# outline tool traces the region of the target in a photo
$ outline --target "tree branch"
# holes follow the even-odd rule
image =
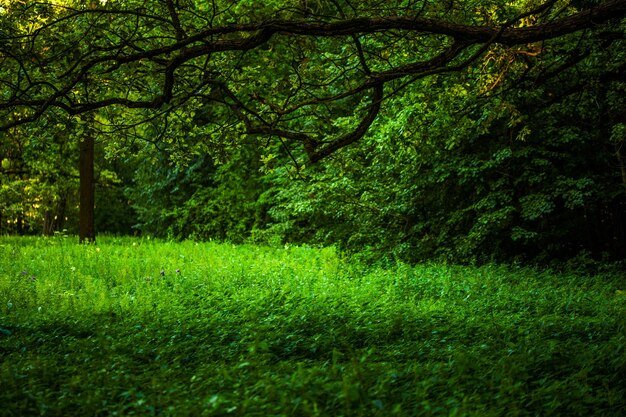
[[[78,10],[69,9],[32,31],[18,34],[0,32],[0,41],[23,42],[18,54],[3,46],[0,51],[4,69],[0,74],[0,110],[4,110],[5,121],[0,125],[0,132],[39,119],[53,106],[72,116],[112,106],[134,109],[157,109],[165,105],[176,106],[197,95],[196,82],[184,81],[188,77],[204,77],[193,60],[204,57],[207,61],[222,53],[229,64],[235,52],[242,58],[247,53],[286,39],[303,40],[313,44],[323,38],[352,44],[356,50],[328,81],[307,84],[295,66],[293,70],[298,80],[298,94],[288,93],[288,100],[279,106],[241,99],[220,80],[235,79],[239,68],[236,64],[201,85],[220,85],[229,101],[230,110],[246,127],[246,133],[272,135],[302,143],[310,160],[317,161],[363,137],[374,121],[384,100],[385,85],[395,80],[406,78],[404,86],[430,74],[462,70],[483,54],[492,44],[521,45],[556,38],[626,16],[626,0],[608,0],[596,6],[550,22],[522,27],[515,26],[523,17],[544,15],[557,1],[550,0],[498,27],[466,25],[422,16],[421,10],[414,16],[401,15],[348,18],[343,14],[335,21],[304,19],[271,19],[244,24],[236,23],[205,27],[194,32],[193,25],[183,25],[179,8],[175,0],[165,0],[169,19],[142,10],[123,10],[120,6]],[[321,140],[308,133],[290,131],[277,122],[286,116],[308,117],[311,113],[303,112],[304,107],[319,106],[326,111],[325,105],[367,92],[371,94],[371,101],[365,114],[352,131],[338,137]],[[383,68],[368,60],[361,38],[375,37],[379,34],[396,32],[426,36],[436,40],[440,52],[432,58]],[[138,20],[127,35],[122,29],[109,39],[111,31],[91,23],[79,37],[84,44],[77,59],[67,59],[68,46],[57,40],[55,30],[89,14],[108,17],[108,22],[133,16]],[[117,77],[146,77],[145,84],[127,82],[136,89],[134,96],[119,86],[101,94],[97,80],[115,83]],[[158,25],[165,32],[156,40],[139,33],[143,25]],[[40,58],[46,50],[57,46],[66,53]],[[95,86],[87,88],[84,82],[93,78]],[[475,46],[469,57],[458,58]],[[141,89],[155,79],[148,92]],[[57,68],[48,75],[46,65]],[[254,108],[268,108],[266,115]],[[147,68],[140,76],[135,68]],[[98,39],[99,29],[106,35]],[[24,111],[20,117],[16,116],[18,110]],[[323,116],[313,113],[315,119]]]

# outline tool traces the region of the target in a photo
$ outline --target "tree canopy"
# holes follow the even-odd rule
[[[245,134],[273,136],[285,141],[300,143],[311,161],[316,161],[364,136],[389,97],[426,76],[459,71],[471,66],[499,45],[511,58],[524,61],[528,69],[517,77],[549,77],[551,72],[537,68],[545,49],[557,50],[549,41],[615,21],[626,15],[626,0],[596,2],[558,1],[458,1],[440,2],[418,1],[273,1],[269,2],[176,0],[35,2],[14,0],[3,2],[0,38],[3,130],[41,119],[53,119],[60,113],[74,116],[100,109],[98,121],[104,128],[126,128],[134,131],[152,121],[150,136],[166,133],[169,122],[212,125],[212,135],[234,127]],[[578,59],[581,50],[571,46],[558,51],[565,63]]]
[[[0,232],[19,233],[72,229],[77,207],[92,206],[96,188],[96,227],[116,233],[136,232],[166,237],[333,245],[368,257],[418,261],[436,258],[465,262],[497,260],[622,259],[626,256],[626,11],[626,0],[413,1],[275,0],[266,2],[218,0],[40,1],[4,0],[0,2]]]

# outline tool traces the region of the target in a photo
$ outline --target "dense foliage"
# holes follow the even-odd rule
[[[61,237],[50,239],[0,238],[0,416],[46,415],[277,416],[520,416],[552,415],[619,417],[626,411],[625,292],[623,276],[576,276],[490,266],[477,268],[427,265],[369,269],[340,260],[333,250],[298,247],[279,249],[199,243],[163,243],[145,239],[100,239],[98,245],[76,245]]]
[[[623,56],[623,48],[617,52],[607,49],[590,55],[581,65],[566,70],[527,93],[503,88],[489,97],[457,85],[458,81],[443,77],[430,83],[431,96],[409,93],[396,101],[386,117],[381,119],[370,137],[332,160],[306,182],[296,182],[278,190],[282,204],[273,210],[281,217],[295,222],[289,231],[300,239],[329,243],[338,242],[354,252],[370,248],[372,255],[389,254],[411,261],[440,257],[458,261],[569,259],[578,255],[598,259],[624,259],[626,255],[626,186],[623,130],[626,84],[622,71],[606,65],[608,54]],[[446,93],[455,90],[457,99],[451,103]],[[463,102],[458,96],[472,96]]]
[[[623,416],[626,411],[625,313],[626,201],[626,0],[269,0],[64,0],[46,1],[0,0],[0,416],[63,415],[534,416],[538,415]]]
[[[246,194],[229,185],[231,204],[218,204],[221,210],[214,211],[212,219],[226,223],[229,210],[237,210],[246,226],[228,238],[238,241],[247,238],[335,245],[370,259],[399,259],[411,262],[442,258],[458,262],[566,260],[576,258],[578,263],[593,260],[618,260],[626,258],[626,194],[624,146],[625,84],[623,66],[624,40],[614,33],[596,39],[577,36],[563,40],[552,48],[579,48],[581,56],[565,64],[547,55],[532,68],[525,61],[494,65],[494,60],[510,60],[515,51],[494,50],[479,68],[462,75],[432,77],[392,98],[370,132],[361,142],[317,165],[298,171],[280,148],[260,156],[264,164],[256,177],[255,190],[263,189],[263,193]],[[211,223],[185,209],[179,215],[193,225]],[[238,166],[230,162],[227,170],[254,176],[247,163]],[[210,203],[221,199],[199,200],[204,207],[216,207]],[[203,237],[224,238],[224,234],[215,233]],[[494,87],[494,70],[501,79]],[[199,236],[184,232],[180,237]]]
[[[86,137],[95,138],[96,225],[100,232],[136,234],[185,239],[333,245],[370,260],[409,261],[444,259],[456,262],[587,260],[619,261],[626,257],[626,79],[625,1],[593,1],[362,1],[289,1],[253,2],[156,0],[31,2],[4,0],[0,4],[0,111],[3,116],[0,135],[0,233],[76,232],[80,149]]]

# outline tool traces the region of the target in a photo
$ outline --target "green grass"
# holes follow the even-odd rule
[[[0,238],[0,416],[144,416],[281,416],[626,416],[626,279],[618,273],[589,277],[492,266],[478,268],[434,265],[385,269],[368,268],[340,259],[333,250],[293,247],[280,250],[254,246],[155,242],[147,240],[102,238],[96,246],[80,246],[61,238]]]

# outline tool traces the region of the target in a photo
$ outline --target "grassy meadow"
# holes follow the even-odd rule
[[[274,248],[191,242],[175,243],[126,238],[101,238],[96,245],[77,245],[74,238],[16,238],[0,237],[0,416],[552,416],[625,416],[626,408],[626,278],[618,273],[584,276],[499,266],[469,267],[431,265],[372,268],[341,258],[333,250],[304,247]]]

